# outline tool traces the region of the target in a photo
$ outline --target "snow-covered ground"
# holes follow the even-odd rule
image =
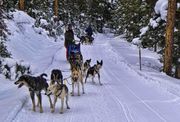
[[[47,97],[43,94],[43,103],[44,113],[39,113],[39,111],[34,112],[31,110],[32,105],[27,88],[24,87],[19,89],[14,85],[14,81],[10,81],[1,76],[0,77],[0,87],[1,85],[0,94],[0,121],[3,122],[41,122],[39,121],[47,122],[51,121],[56,122],[56,121],[71,122],[111,122],[159,122],[163,121],[174,122],[180,122],[179,112],[180,114],[180,87],[179,80],[171,78],[158,71],[162,64],[158,60],[158,55],[148,50],[142,50],[142,71],[139,70],[138,55],[138,48],[130,43],[126,42],[123,36],[115,37],[110,34],[97,34],[95,37],[95,41],[93,45],[82,45],[81,48],[84,60],[91,58],[91,65],[95,64],[97,60],[103,60],[103,66],[100,72],[102,85],[101,87],[98,83],[94,84],[89,79],[85,85],[85,94],[78,96],[74,96],[69,99],[70,110],[65,110],[64,114],[59,114],[60,106],[60,100],[57,104],[55,112],[51,114]],[[8,20],[7,22],[10,32],[13,33],[9,37],[8,48],[11,52],[14,59],[22,60],[30,64],[35,76],[44,72],[50,76],[51,69],[57,68],[62,69],[64,77],[70,77],[69,65],[65,59],[65,50],[63,46],[63,39],[55,42],[50,38],[46,36],[46,32],[42,30],[43,34],[37,34],[39,30],[32,28],[34,20],[26,15],[22,12],[15,12],[15,17],[13,21]],[[68,87],[71,92],[71,87],[69,84]]]

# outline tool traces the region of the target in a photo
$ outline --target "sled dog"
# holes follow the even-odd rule
[[[89,59],[84,62],[82,67],[83,77],[85,77],[88,69],[90,68],[91,59]]]
[[[23,75],[20,77],[19,78],[15,83],[15,85],[18,85],[18,88],[22,88],[20,87],[25,86],[29,89],[30,95],[32,101],[33,109],[32,107],[33,111],[36,111],[35,98],[35,93],[38,99],[38,103],[37,106],[41,107],[40,108],[40,113],[44,112],[43,111],[42,104],[42,99],[41,92],[43,89],[46,93],[48,86],[48,84],[45,78],[42,77],[45,76],[47,77],[47,74],[44,73],[42,74],[41,75],[36,77],[28,75]],[[48,96],[50,104],[51,109],[52,107],[52,102],[50,96]]]
[[[51,72],[51,80],[50,85],[55,84],[55,82],[59,84],[63,84],[63,76],[61,70],[57,69],[53,69]]]
[[[80,96],[80,87],[79,89],[80,85],[81,82],[82,87],[82,92],[84,95],[84,86],[82,73],[81,68],[82,67],[78,64],[74,64],[76,65],[72,65],[71,68],[71,74],[72,88],[72,96],[74,96],[74,90],[75,84],[77,84],[78,90],[78,96]]]
[[[92,67],[89,68],[87,72],[87,74],[85,80],[85,84],[87,81],[87,79],[91,74],[92,78],[92,82],[95,83],[94,80],[95,75],[97,74],[98,76],[99,84],[102,85],[101,81],[100,80],[100,70],[103,64],[103,63],[102,59],[101,62],[97,61],[97,64],[96,64]]]
[[[69,57],[69,61],[70,65],[77,64],[79,64],[81,67],[83,63],[83,57],[81,53],[82,52],[71,52]]]
[[[55,105],[57,101],[58,98],[62,99],[61,100],[61,107],[60,111],[61,115],[64,111],[63,108],[64,110],[64,99],[66,99],[66,103],[67,109],[71,109],[70,108],[68,104],[68,87],[64,84],[53,84],[49,86],[47,90],[46,94],[49,95],[53,94],[54,98],[53,106],[51,110],[52,114],[55,110]]]

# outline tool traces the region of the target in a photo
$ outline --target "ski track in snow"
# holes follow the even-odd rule
[[[141,99],[128,87],[124,84],[120,84],[124,86],[125,86],[128,91],[135,97],[140,101],[151,111],[153,112],[151,113],[155,113],[162,121],[167,121],[160,115],[158,114],[160,113],[158,113],[147,104]],[[116,98],[116,100],[120,105],[123,109],[123,110],[128,122],[131,121],[133,121],[133,117],[131,115],[128,110],[130,109],[127,107],[127,104],[126,106],[122,104],[121,100],[117,99],[119,98],[117,97],[113,94],[110,95],[112,95],[115,100]],[[119,78],[117,76],[119,75],[115,72],[109,72],[104,76],[108,76],[110,73],[111,77],[113,76],[116,80],[117,82]],[[124,63],[120,65],[126,64],[127,65],[124,61],[117,62],[119,61],[117,60],[115,60],[116,63],[120,63],[122,62]],[[107,68],[107,69],[104,70],[106,71],[111,70]],[[110,84],[109,86],[106,87],[109,87],[107,90],[107,92],[109,88],[110,88]],[[119,58],[117,56],[114,57]],[[113,90],[114,89],[110,90],[113,91]],[[109,55],[111,55],[110,53]],[[108,47],[109,49],[109,46]],[[114,75],[115,74],[117,75]]]
[[[151,113],[155,113],[162,121],[167,121],[160,115],[161,114],[156,111],[150,106],[146,103],[143,101],[145,100],[143,100],[135,94],[136,93],[132,91],[134,90],[132,90],[126,85],[124,84],[126,83],[122,84],[121,85],[125,86],[130,93],[135,97],[143,104],[151,111],[153,112]],[[116,76],[118,76],[117,72],[115,72],[111,73],[113,72],[110,73],[113,77],[114,78],[118,81],[119,78]],[[128,66],[129,68],[130,64],[129,66],[128,63],[127,64],[124,60],[118,63],[122,63],[122,62],[124,63],[120,65],[123,65],[124,64]],[[121,100],[118,100],[118,96],[117,99],[117,101],[119,101]],[[123,57],[122,57],[119,59],[123,59]],[[119,55],[117,57],[119,58]],[[132,118],[131,115],[130,118]],[[131,67],[130,69],[132,69]]]
[[[129,110],[127,106],[123,103],[122,102],[119,98],[118,100],[118,97],[115,96],[112,90],[114,90],[109,86],[111,85],[105,85],[103,86],[105,90],[106,91],[107,91],[109,95],[110,95],[117,104],[119,107],[120,108],[122,108],[123,113],[127,121],[128,122],[132,122],[133,120],[133,119],[130,113],[129,114]],[[114,74],[107,71],[111,69],[104,69],[105,75],[103,75],[107,77],[103,79],[110,79],[110,78],[106,76],[109,76],[110,74]],[[103,44],[102,47],[103,47],[102,50],[106,44]],[[97,57],[102,55],[103,54],[98,54],[98,56]],[[99,50],[100,49],[97,50],[96,48],[97,53]]]

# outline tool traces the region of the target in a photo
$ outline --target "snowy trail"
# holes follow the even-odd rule
[[[165,121],[164,118],[159,115],[159,113],[155,112],[152,108],[141,100],[130,88],[125,85],[125,83],[118,82],[120,83],[116,83],[118,84],[116,85],[121,87],[117,89],[113,88],[111,88],[111,85],[106,86],[105,84],[106,91],[112,91],[112,93],[111,93],[114,99],[116,99],[120,105],[121,107],[122,105],[123,111],[128,121],[133,121],[133,119],[131,115],[128,110],[130,109],[126,106],[122,104],[122,100],[118,99],[121,98],[123,97],[121,96],[116,96],[119,94],[125,92],[127,92],[128,96],[133,96],[133,99],[137,100],[135,101],[140,101],[142,102],[142,106],[149,109],[148,112],[149,110],[151,114],[154,113],[155,115],[155,117],[152,118],[156,118],[156,117],[156,115],[159,120],[157,121]],[[108,78],[105,79],[110,79],[110,81],[108,81],[113,83],[111,84],[115,83],[112,81],[117,81],[115,82],[121,81],[121,79],[123,78],[119,77],[119,74],[123,76],[128,74],[126,72],[122,72],[121,69],[117,68],[119,69],[119,72],[111,70],[114,69],[118,69],[114,67],[112,68],[109,67],[113,65],[111,61],[110,60],[110,63],[108,59],[111,54],[107,55],[105,56],[107,56],[105,61],[107,61],[109,62],[104,63],[106,64],[104,65],[108,64],[108,67],[107,67],[105,66],[104,67],[105,74],[104,76]],[[101,52],[101,53],[95,55],[98,57],[105,54],[100,54],[104,51],[102,51]],[[104,47],[101,48],[103,49],[94,50],[98,52],[98,50],[102,50],[104,49]],[[127,76],[127,78],[133,77],[131,76]],[[121,73],[125,73],[124,75]],[[100,48],[99,46],[98,48]],[[109,77],[107,77],[108,75]],[[109,46],[108,47],[109,49]],[[115,92],[117,93],[114,93]],[[121,93],[118,93],[119,92]]]
[[[106,114],[107,119],[105,119],[110,121],[112,120],[110,116],[109,118],[109,113],[114,113],[114,112],[118,113],[116,114],[117,118],[119,115],[119,120],[123,120],[122,121],[127,120],[125,119],[120,118],[119,113],[121,113],[122,112],[114,111],[115,112],[106,109],[108,108],[113,108],[108,103],[112,103],[112,98],[109,98],[109,96],[103,97],[105,96],[102,88],[98,85],[99,86],[95,86],[92,84],[91,83],[89,87],[88,84],[86,90],[86,94],[81,96],[82,97],[77,97],[77,96],[70,98],[70,105],[72,105],[70,110],[70,114],[71,115],[67,115],[69,112],[69,111],[66,111],[63,116],[59,114],[57,108],[55,114],[52,114],[52,116],[49,116],[50,110],[46,110],[48,109],[48,105],[47,98],[44,98],[44,95],[43,98],[43,99],[47,99],[42,101],[47,103],[44,103],[46,106],[43,114],[36,113],[37,115],[33,121],[37,121],[41,120],[36,118],[40,115],[46,114],[45,116],[48,114],[48,119],[45,117],[41,116],[43,117],[43,121],[48,121],[49,118],[51,120],[56,121],[60,120],[75,121],[79,120],[84,121],[91,121],[93,120],[99,122],[97,121],[102,121],[106,118],[101,118],[101,116],[105,116]],[[36,114],[30,110],[31,108],[31,101],[29,100],[28,102],[19,114],[19,116],[13,121],[19,121],[23,120],[32,121],[33,116],[32,118],[31,116]],[[114,108],[113,106],[114,110],[116,108],[120,109],[119,108],[117,104]],[[67,63],[65,67],[67,69],[69,66]],[[116,103],[116,101],[117,100],[113,99],[113,102]],[[104,101],[108,101],[109,102],[104,104]],[[61,106],[57,106],[58,109]],[[28,118],[31,118],[30,120],[26,119]],[[38,60],[37,58],[34,59]],[[48,62],[50,61],[45,60]],[[80,116],[85,115],[82,117]],[[42,58],[39,59],[42,60]],[[55,62],[51,63],[54,64],[54,63]],[[71,87],[68,88],[71,89]],[[121,110],[122,109],[118,110],[121,111]],[[80,114],[79,112],[80,109]],[[58,116],[53,116],[56,115]]]
[[[51,121],[57,122],[55,121],[75,122],[79,121],[84,122],[91,122],[93,121],[98,122],[103,121],[110,122],[108,121],[117,122],[156,122],[171,121],[176,120],[180,118],[177,114],[170,113],[173,112],[178,111],[179,105],[177,101],[177,97],[168,93],[164,93],[156,88],[150,86],[145,83],[145,79],[136,73],[131,73],[135,71],[129,67],[127,63],[122,57],[112,50],[112,48],[109,43],[102,44],[99,40],[97,44],[96,42],[93,46],[86,45],[82,47],[82,52],[85,60],[86,59],[92,58],[92,65],[98,60],[103,59],[104,63],[101,72],[101,80],[104,86],[100,86],[97,81],[95,85],[89,79],[85,85],[85,94],[78,97],[79,96],[70,97],[69,103],[71,110],[65,110],[64,114],[59,114],[60,102],[58,102],[55,113],[50,113],[49,103],[47,97],[43,95],[43,103],[44,113],[39,113],[37,108],[37,112],[32,112],[31,108],[32,106],[30,100],[26,103],[15,119],[12,121],[17,122],[24,121],[28,122],[32,121],[37,122],[42,121],[46,122]],[[61,67],[64,69],[69,69],[69,64],[65,60],[65,55],[64,49],[57,49],[60,47],[56,44],[53,49],[49,46],[40,52],[44,54],[40,54],[36,57],[35,63],[42,60],[45,61],[41,64],[46,64],[47,69],[43,70],[47,72],[55,67]],[[169,109],[170,107],[172,111],[168,112],[168,111],[163,112],[163,109]],[[64,72],[63,75],[68,76],[70,72]],[[50,54],[46,52],[55,52]],[[71,92],[71,86],[68,86]],[[44,55],[47,54],[47,57]]]
[[[95,37],[95,43],[92,45],[83,45],[81,49],[84,59],[85,60],[91,58],[92,60],[91,65],[95,64],[97,60],[103,59],[103,66],[100,72],[102,85],[101,87],[96,79],[96,83],[93,84],[90,77],[85,85],[85,93],[79,97],[75,88],[75,97],[70,96],[69,101],[70,110],[65,109],[64,114],[59,114],[60,106],[60,101],[58,100],[55,111],[55,113],[51,113],[47,96],[43,94],[42,101],[44,113],[39,113],[39,109],[35,112],[32,111],[32,105],[27,88],[24,87],[18,90],[13,81],[10,81],[4,78],[0,75],[1,80],[0,85],[3,86],[0,90],[0,103],[1,107],[0,114],[1,116],[0,121],[4,122],[50,122],[57,122],[61,121],[66,122],[139,122],[180,122],[180,84],[178,80],[168,77],[159,72],[157,66],[161,66],[158,61],[156,55],[147,50],[143,49],[142,54],[144,53],[142,60],[143,66],[141,71],[139,71],[138,64],[137,47],[134,46],[127,42],[121,37],[115,37],[110,34],[97,34]],[[51,70],[57,68],[62,70],[64,78],[70,77],[70,67],[65,58],[65,49],[62,47],[64,42],[62,37],[59,38],[58,42],[54,42],[53,38],[48,37],[46,31],[33,27],[35,20],[31,18],[26,14],[22,12],[14,12],[14,20],[8,20],[6,21],[11,34],[7,43],[9,52],[12,52],[13,59],[23,60],[25,62],[30,64],[34,75],[38,75],[44,72],[48,74],[48,78],[49,80]],[[71,86],[67,84],[70,92],[71,90]],[[38,34],[41,30],[43,34]]]
[[[122,103],[123,96],[120,94],[126,94],[126,96],[124,96],[125,100],[123,100],[126,105],[127,110],[131,110],[129,109],[131,108],[132,115],[130,114],[129,113],[130,119],[128,120],[135,118],[136,122],[139,116],[140,119],[137,121],[169,121],[173,118],[174,118],[174,122],[176,120],[178,116],[171,113],[173,111],[179,110],[175,107],[179,106],[177,103],[178,97],[173,95],[169,95],[167,96],[161,91],[151,87],[152,86],[145,85],[148,79],[144,79],[144,77],[139,77],[141,76],[136,73],[132,73],[134,72],[129,65],[123,60],[125,59],[116,55],[118,54],[112,54],[112,53],[111,48],[110,51],[109,50],[110,46],[107,46],[108,48],[103,47],[102,49],[94,50],[94,52],[101,52],[101,53],[96,53],[96,58],[97,58],[103,55],[106,60],[104,61],[108,61],[106,66],[104,66],[104,70],[105,74],[103,78],[108,76],[109,75],[111,77],[107,77],[111,80],[108,82],[112,82],[112,84],[116,84],[117,90],[116,88],[112,88],[113,93],[116,97],[122,99],[120,100],[116,99]],[[171,119],[168,119],[170,118],[166,116],[167,113],[162,112],[162,105],[158,106],[154,104],[161,102],[162,104],[166,104],[166,107],[171,109],[172,110],[168,115],[174,117],[170,117]],[[166,101],[171,101],[171,98],[176,104],[177,105],[171,105],[171,102],[167,103]],[[139,111],[132,112],[132,108],[135,108]],[[107,50],[111,53],[108,54],[108,52],[106,54],[102,53],[104,51],[106,52]],[[129,103],[130,101],[130,107],[127,107],[127,103]],[[147,92],[147,96],[144,92],[142,95],[142,91]],[[147,115],[145,116],[144,117],[142,113],[146,113]],[[112,85],[108,85],[108,87],[112,87]],[[147,98],[149,102],[145,102],[146,100]],[[136,104],[136,102],[141,104]],[[151,104],[150,100],[151,101],[153,102]],[[133,100],[133,104],[131,103]],[[134,116],[133,118],[132,116],[133,114]],[[117,62],[117,65],[113,65],[116,64]],[[132,75],[136,74],[135,76]],[[104,43],[103,46],[105,46]]]

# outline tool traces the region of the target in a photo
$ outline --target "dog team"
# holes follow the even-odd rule
[[[26,86],[29,90],[30,95],[32,102],[32,110],[35,111],[36,111],[36,107],[35,96],[36,95],[38,99],[37,106],[40,110],[40,114],[41,113],[43,112],[42,101],[41,91],[45,90],[45,95],[47,95],[49,100],[51,112],[53,113],[55,111],[55,107],[58,97],[61,101],[61,105],[60,112],[62,114],[64,110],[64,102],[65,100],[66,107],[67,109],[71,109],[70,108],[68,104],[69,90],[67,86],[63,83],[64,81],[62,73],[60,69],[54,69],[51,71],[50,82],[48,85],[46,78],[43,77],[47,77],[47,74],[44,73],[37,77],[28,75],[23,75],[14,83],[19,86],[17,87],[20,88],[23,86]],[[95,83],[94,79],[95,75],[98,75],[99,84],[102,85],[101,81],[100,80],[100,70],[103,64],[103,62],[101,59],[100,63],[98,60],[97,62],[94,66],[90,67],[91,59],[87,60],[83,63],[81,59],[81,57],[80,55],[78,60],[78,57],[76,63],[72,62],[70,62],[71,70],[71,80],[72,90],[71,95],[74,96],[74,94],[75,84],[77,87],[77,93],[79,97],[80,95],[80,83],[82,87],[82,91],[83,95],[85,93],[84,88],[84,83],[86,83],[89,76],[92,76],[92,82]],[[51,98],[51,94],[54,98],[53,103],[51,99]],[[85,82],[83,82],[83,78],[85,78]]]

